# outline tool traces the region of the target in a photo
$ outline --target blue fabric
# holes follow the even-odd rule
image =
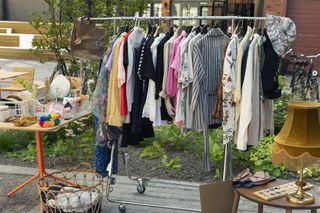
[[[107,129],[108,128],[106,125],[102,125],[102,129],[99,129],[99,119],[95,117],[94,121],[94,125],[95,147],[95,156],[96,172],[105,177],[108,175],[107,167],[110,161],[111,157],[111,150],[108,145],[109,143],[113,143],[115,147],[114,152],[112,170],[112,174],[117,174],[118,172],[118,146],[119,130],[111,128]],[[114,133],[110,140],[108,140],[107,135],[107,130],[109,134],[110,134]],[[113,130],[117,130],[115,131],[111,131]],[[101,136],[101,132],[102,130],[102,134]]]

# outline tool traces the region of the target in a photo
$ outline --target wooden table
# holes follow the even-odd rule
[[[320,195],[318,194],[317,193],[315,188],[307,191],[315,196],[315,203],[310,205],[296,205],[288,202],[285,197],[269,201],[264,200],[255,195],[254,192],[272,187],[283,184],[288,183],[290,182],[285,180],[279,179],[275,181],[267,184],[268,185],[254,187],[252,188],[239,188],[235,189],[235,196],[234,200],[232,213],[236,213],[238,209],[239,201],[241,195],[245,198],[258,204],[258,213],[263,213],[263,207],[264,205],[278,208],[285,209],[285,213],[291,213],[293,209],[294,210],[311,210],[311,213],[317,213],[317,209],[319,209],[320,207]]]
[[[0,80],[3,80],[17,77],[28,74],[28,72],[12,72],[11,70],[11,72],[3,70],[0,70]]]
[[[37,154],[38,170],[37,174],[18,186],[6,195],[10,197],[20,189],[38,177],[40,178],[46,176],[44,175],[48,174],[45,169],[43,150],[42,139],[42,132],[53,132],[57,131],[70,123],[90,114],[90,112],[87,112],[80,115],[76,118],[74,119],[66,120],[62,119],[60,125],[53,127],[48,128],[44,128],[39,126],[38,123],[27,127],[17,127],[12,123],[8,123],[0,122],[0,130],[4,130],[25,131],[30,131],[35,132],[36,142]]]

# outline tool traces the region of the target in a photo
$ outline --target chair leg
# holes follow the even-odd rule
[[[237,213],[238,211],[238,207],[240,198],[240,194],[236,191],[233,193],[235,194],[234,197],[232,211],[232,213]]]
[[[258,204],[258,213],[263,213],[263,205],[259,203]]]
[[[311,213],[317,213],[317,209],[311,209]]]

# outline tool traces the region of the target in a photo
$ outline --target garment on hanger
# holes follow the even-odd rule
[[[258,55],[256,51],[256,45],[258,38],[259,40],[259,35],[255,34],[253,40],[250,45],[246,64],[246,68],[243,85],[240,106],[240,112],[241,112],[239,120],[239,129],[237,141],[237,148],[240,150],[246,150],[248,145],[249,137],[248,138],[249,127],[252,117],[253,106],[252,101],[253,91],[253,87],[254,81],[259,65],[257,62],[258,58]]]
[[[91,99],[92,113],[98,118],[99,118],[100,122],[105,123],[106,119],[107,96],[107,91],[108,87],[107,85],[109,74],[109,73],[106,67],[106,64],[111,54],[113,46],[117,38],[116,36],[113,36],[109,42],[109,46],[106,52],[102,62],[100,65],[99,74],[97,80],[96,86],[94,91],[92,94]]]
[[[173,33],[171,32],[167,32],[164,38],[162,39],[157,47],[157,51],[156,70],[156,89],[155,98],[161,100],[161,104],[160,108],[161,114],[161,120],[165,120],[170,121],[172,120],[172,117],[169,116],[168,111],[166,107],[165,100],[161,95],[161,91],[163,90],[162,84],[163,86],[164,76],[164,57],[165,59],[164,53],[165,45],[173,35]]]
[[[236,34],[232,35],[232,36],[227,48],[224,61],[223,70],[222,84],[223,90],[223,119],[222,123],[223,135],[223,144],[231,143],[233,141],[235,129],[235,110],[234,93],[236,86],[236,72],[237,54],[237,50],[239,45],[239,41],[238,36]]]
[[[143,38],[143,30],[139,27],[134,27],[131,33],[128,38],[128,56],[127,75],[127,81],[126,90],[127,98],[128,112],[130,113],[132,110],[133,99],[134,93],[135,72],[136,60],[135,49],[138,48]]]
[[[177,102],[175,119],[175,123],[178,127],[183,128],[181,127],[185,126],[186,118],[185,111],[186,113],[186,88],[192,80],[192,77],[190,73],[191,71],[188,61],[188,46],[191,39],[195,36],[195,32],[191,32],[181,44],[180,48],[181,65],[178,81],[178,89]]]
[[[222,64],[221,64],[225,47],[229,41],[229,38],[218,28],[213,28],[202,38],[195,44],[194,49],[194,64],[193,62],[194,70],[194,76],[192,92],[191,110],[195,113],[193,119],[197,129],[204,129],[211,125],[215,125],[221,123],[221,120],[215,119],[211,116],[213,112],[215,104],[217,93],[218,82],[219,72],[221,68]]]
[[[163,73],[162,90],[159,95],[164,98],[164,104],[166,108],[166,110],[169,116],[172,118],[175,116],[173,105],[170,98],[167,94],[166,89],[167,82],[171,56],[173,44],[177,37],[181,34],[182,30],[181,28],[178,28],[174,34],[164,45],[163,53],[164,55],[164,69]]]
[[[189,82],[185,84],[186,95],[185,100],[185,128],[190,129],[198,129],[195,127],[195,123],[193,121],[193,112],[191,109],[192,90],[192,86],[194,77],[194,47],[197,42],[204,36],[199,32],[199,33],[194,36],[189,42],[188,49],[188,62],[189,78]]]
[[[118,85],[118,79],[119,59],[120,48],[124,40],[124,37],[128,34],[126,33],[122,33],[114,46],[113,56],[112,60],[112,64],[110,72],[109,86],[108,91],[107,113],[107,123],[112,126],[122,127],[125,117],[121,116],[120,107],[120,89]]]
[[[266,33],[265,38],[266,40],[264,44],[265,55],[265,59],[262,74],[262,83],[264,96],[270,99],[275,99],[280,97],[281,95],[281,91],[279,88],[278,76],[279,62],[279,57],[273,48],[272,44],[267,34]]]
[[[128,113],[127,97],[126,92],[127,64],[127,42],[128,38],[131,33],[130,31],[124,38],[123,42],[120,48],[118,66],[119,66],[118,75],[118,85],[120,88],[120,110],[121,116],[126,117]],[[127,117],[127,122],[128,124],[129,120]]]
[[[170,65],[168,70],[166,86],[166,94],[170,97],[175,97],[177,93],[177,78],[175,78],[175,72],[176,72],[175,68],[178,66],[180,66],[179,64],[180,60],[179,59],[180,57],[177,53],[180,42],[185,38],[186,34],[185,30],[184,32],[183,30],[180,35],[175,39],[173,43],[172,48],[170,59]]]
[[[236,106],[235,129],[235,136],[237,139],[239,122],[240,115],[240,111],[241,91],[241,76],[242,60],[244,52],[244,48],[249,42],[249,40],[252,34],[252,29],[249,25],[247,28],[247,31],[245,35],[241,41],[238,48],[237,53],[236,75],[237,82],[236,83],[235,95],[234,96]]]
[[[161,111],[160,113],[161,100],[159,99],[157,100],[155,96],[156,90],[156,78],[157,74],[156,73],[156,69],[154,69],[155,73],[155,79],[149,79],[147,95],[146,101],[142,112],[142,117],[149,118],[151,122],[153,122],[153,126],[158,126],[162,124],[161,119]],[[153,66],[156,67],[157,55],[157,48],[162,39],[164,39],[165,35],[166,34],[162,33],[156,38],[155,39],[150,48],[152,54],[152,58]]]

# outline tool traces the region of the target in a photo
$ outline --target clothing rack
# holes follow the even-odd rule
[[[158,20],[162,21],[179,20],[266,20],[266,17],[251,17],[231,16],[170,16],[150,17],[143,17],[133,16],[131,17],[125,16],[121,17],[99,17],[89,18],[89,20],[94,21],[99,21],[118,20]]]
[[[171,16],[149,17],[127,16],[121,17],[96,17],[88,18],[88,20],[98,22],[122,20],[128,20],[139,21],[144,20],[157,21],[186,20],[232,20],[232,28],[234,28],[234,20],[243,20],[262,21],[266,20],[266,17],[252,17],[230,16]],[[115,181],[112,175],[112,160],[111,161],[108,166],[109,175],[107,183],[107,199],[111,202],[115,202],[120,204],[119,208],[120,212],[125,212],[125,208],[124,204],[143,206],[167,209],[188,211],[195,212],[201,212],[199,210],[184,208],[169,206],[163,206],[154,204],[150,204],[140,203],[128,201],[114,201],[110,199],[109,194],[112,190],[111,184],[112,186]],[[233,177],[232,170],[232,153],[231,144],[226,144],[224,148],[224,161],[223,176],[223,180],[230,179]],[[203,129],[204,143],[204,168],[208,173],[211,169],[210,164],[209,140],[208,128]],[[137,178],[133,180],[137,180],[138,184],[138,188],[137,188],[140,193],[139,188],[144,187],[143,193],[145,189],[145,184],[143,183],[148,181],[148,180]],[[114,146],[112,146],[112,154],[111,159],[113,158],[113,154]]]

